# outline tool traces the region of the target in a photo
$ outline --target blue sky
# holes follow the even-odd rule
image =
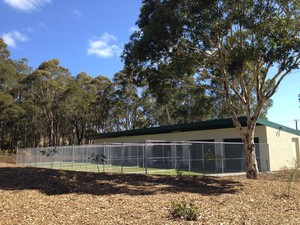
[[[0,35],[8,45],[11,52],[11,59],[27,58],[29,61],[29,65],[35,69],[43,62],[55,58],[59,59],[62,66],[68,68],[74,77],[81,72],[85,72],[91,76],[103,75],[111,78],[117,72],[122,69],[123,65],[119,56],[122,51],[124,44],[128,42],[130,36],[134,29],[136,29],[135,22],[137,21],[142,0],[28,0],[0,0]],[[300,92],[300,72],[296,72],[288,76],[282,83],[277,92],[273,97],[274,103],[273,107],[269,110],[268,117],[271,121],[295,128],[295,119],[300,119],[300,104],[298,101],[298,95]]]
[[[94,77],[100,75],[111,77],[123,67],[119,56],[122,51],[124,44],[127,43],[137,21],[141,4],[141,0],[90,0],[86,1],[82,0],[0,0],[0,35],[8,45],[13,59],[27,58],[30,65],[34,68],[38,67],[42,62],[55,58],[60,59],[61,65],[69,69],[74,76],[81,72],[85,72]]]

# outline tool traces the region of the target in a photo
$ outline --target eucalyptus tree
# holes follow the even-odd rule
[[[138,128],[138,122],[142,119],[143,115],[143,111],[142,107],[140,103],[140,99],[138,91],[138,87],[134,84],[132,79],[127,76],[123,76],[125,75],[122,71],[115,74],[113,78],[113,83],[115,91],[114,91],[113,114],[114,112],[116,130],[129,130],[133,129]]]
[[[179,92],[176,98],[179,103],[175,112],[173,116],[178,119],[176,123],[185,123],[201,121],[211,119],[212,109],[212,101],[211,96],[206,95],[204,88],[197,88],[195,82],[196,81],[185,79],[185,84],[180,87]]]
[[[83,72],[75,77],[69,84],[69,85],[61,96],[61,101],[63,105],[62,111],[65,116],[66,120],[72,125],[71,129],[67,129],[67,132],[71,133],[75,130],[76,144],[81,145],[84,139],[88,127],[92,122],[92,114],[91,110],[93,101],[96,97],[95,91],[93,85],[92,86],[93,79],[92,77]],[[70,138],[69,143],[71,143],[74,141]]]
[[[13,104],[9,107],[5,108],[10,111],[6,113],[9,115],[6,121],[9,123],[9,128],[11,132],[13,144],[12,146],[14,150],[20,147],[24,147],[25,134],[24,132],[26,124],[26,119],[27,117],[25,109],[26,104],[24,104],[25,98],[25,94],[24,87],[22,84],[22,80],[26,78],[32,71],[31,67],[28,66],[27,60],[23,58],[24,59],[17,60],[13,62],[14,68],[14,74],[13,78],[10,82],[10,88],[9,92],[13,99]]]
[[[216,118],[221,119],[230,118],[231,116],[231,112],[230,107],[231,107],[226,101],[226,96],[219,90],[223,87],[219,84],[211,83],[210,88],[207,92],[210,97],[211,101],[210,100],[211,110],[211,118]],[[267,119],[267,115],[268,111],[272,106],[273,105],[273,101],[272,99],[268,99],[263,106],[263,107],[260,114],[260,118]],[[245,111],[242,107],[240,108],[236,108],[236,115],[240,117],[244,116],[245,115]],[[232,96],[232,101],[237,106],[242,104],[238,96]],[[251,102],[255,102],[255,97],[253,94]]]
[[[211,104],[210,97],[206,95],[203,88],[197,88],[194,79],[187,79],[183,82],[177,81],[172,82],[164,81],[160,81],[155,87],[155,91],[152,87],[147,91],[151,100],[150,103],[151,103],[148,107],[152,108],[151,113],[148,113],[149,119],[153,121],[152,125],[167,125],[192,122],[199,121],[210,118],[211,112]]]
[[[6,44],[2,38],[0,38],[0,61],[2,62],[4,60],[8,59],[10,56],[10,51],[8,49]]]
[[[223,94],[234,124],[237,129],[244,144],[246,156],[246,178],[258,178],[258,171],[255,152],[254,137],[254,132],[257,121],[265,104],[274,94],[284,78],[299,66],[300,54],[299,22],[300,18],[300,5],[298,0],[236,0],[232,1],[226,0],[143,0],[141,11],[137,24],[141,30],[135,32],[126,46],[123,54],[126,66],[133,70],[142,79],[147,79],[150,84],[156,85],[163,76],[168,76],[172,79],[185,80],[188,76],[202,80],[200,85],[210,87],[211,82],[217,82],[221,85],[219,91]],[[247,126],[244,130],[237,116],[242,108],[247,119]],[[163,71],[165,67],[174,72],[157,76],[149,76],[150,71]],[[176,73],[181,68],[182,73]]]
[[[30,75],[23,82],[27,84],[28,94],[27,99],[29,99],[42,111],[43,117],[41,118],[40,125],[41,135],[46,145],[53,146],[59,145],[62,137],[61,134],[61,129],[63,129],[65,121],[61,113],[61,96],[66,88],[71,77],[69,71],[65,68],[61,66],[59,60],[53,59],[48,61],[44,62]]]
[[[23,125],[22,123],[22,119],[24,116],[24,111],[22,107],[23,96],[22,87],[20,83],[21,80],[30,73],[30,69],[27,65],[27,60],[23,59],[16,61],[9,59],[10,53],[6,45],[1,38],[0,41],[0,135],[0,148],[5,148],[14,149],[18,148],[18,147],[22,132],[21,131]]]
[[[7,147],[10,145],[9,142],[10,137],[7,135],[10,133],[8,129],[9,129],[7,122],[7,120],[9,116],[9,109],[14,105],[14,101],[13,97],[10,93],[11,87],[11,81],[15,75],[16,74],[14,64],[13,66],[13,61],[9,59],[10,52],[7,48],[7,45],[2,41],[4,40],[0,39],[0,92],[0,135],[1,133],[0,140],[1,140],[0,144],[0,148]]]
[[[92,123],[88,130],[89,134],[108,132],[114,131],[113,116],[113,103],[114,87],[112,81],[108,78],[104,76],[100,75],[93,79],[91,84],[93,85],[95,94],[94,93],[94,98],[91,107],[92,118]]]

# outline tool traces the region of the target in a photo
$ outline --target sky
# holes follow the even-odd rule
[[[124,46],[129,40],[130,35],[137,29],[136,22],[139,14],[142,0],[31,0],[0,0],[0,37],[2,37],[10,50],[12,59],[19,59],[24,58],[28,59],[28,64],[35,69],[43,62],[56,58],[60,60],[61,66],[68,68],[74,77],[81,72],[85,72],[89,75],[93,77],[100,75],[106,76],[110,78],[124,67],[120,57]],[[270,121],[294,128],[296,128],[296,120],[300,119],[300,104],[298,100],[298,94],[300,94],[300,72],[294,72],[285,78],[273,98],[273,106],[269,111],[267,116]],[[300,130],[300,121],[298,121],[298,127]]]
[[[119,56],[122,52],[124,44],[128,42],[130,36],[136,28],[135,23],[137,21],[142,0],[31,0],[0,0],[0,37],[2,37],[8,46],[11,53],[11,58],[15,59],[26,58],[29,60],[29,65],[35,69],[43,62],[56,58],[60,60],[60,65],[68,68],[74,77],[81,72],[85,72],[91,76],[95,77],[101,75],[111,77],[117,72],[122,69],[123,65]]]

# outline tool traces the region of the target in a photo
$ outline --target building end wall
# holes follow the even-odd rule
[[[270,158],[270,170],[273,171],[279,170],[285,167],[292,167],[295,165],[295,161],[298,159],[299,161],[299,136],[297,135],[286,132],[283,130],[276,129],[269,127],[267,127],[267,136],[270,152],[269,150]]]

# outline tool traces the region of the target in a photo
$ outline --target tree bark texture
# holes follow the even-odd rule
[[[246,162],[245,161],[246,173],[246,177],[249,179],[258,179],[258,176],[259,172],[256,158],[255,145],[253,139],[248,141],[251,143],[246,143],[244,144],[245,148]]]

